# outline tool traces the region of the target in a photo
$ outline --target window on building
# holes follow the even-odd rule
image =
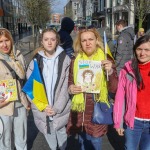
[[[116,5],[121,5],[122,0],[116,0]]]
[[[127,22],[128,20],[128,12],[122,12],[122,19],[126,20]]]
[[[105,1],[104,0],[100,0],[100,11],[104,11],[105,3]]]
[[[119,13],[115,13],[114,15],[115,21],[114,19],[115,24],[119,19]]]
[[[109,0],[109,7],[112,7],[112,0]]]
[[[74,14],[75,15],[77,15],[77,11],[75,9]]]
[[[77,9],[77,3],[75,1],[73,4],[73,9]]]
[[[129,4],[129,0],[124,0],[123,3],[127,4],[128,2]]]

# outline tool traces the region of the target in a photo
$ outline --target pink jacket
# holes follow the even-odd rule
[[[131,130],[134,126],[134,120],[136,107],[137,93],[137,86],[134,73],[133,72],[131,65],[131,61],[128,61],[125,65],[123,69],[121,71],[119,77],[118,87],[115,98],[114,109],[113,113],[114,123],[114,128],[122,128],[123,121],[129,128],[130,126]]]

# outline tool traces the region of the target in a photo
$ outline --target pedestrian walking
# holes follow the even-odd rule
[[[137,149],[144,150],[149,150],[150,148],[150,110],[149,112],[150,104],[149,96],[150,90],[149,86],[150,82],[150,35],[146,35],[138,39],[134,46],[133,51],[134,55],[133,59],[127,62],[122,70],[120,71],[118,87],[116,94],[114,106],[114,126],[119,135],[121,136],[125,135],[125,144],[124,149],[127,150],[133,150]]]
[[[81,29],[77,35],[74,45],[75,52],[76,51],[77,51],[77,55],[75,59],[73,60],[72,61],[70,69],[69,80],[69,86],[68,90],[71,96],[73,97],[72,102],[72,108],[69,120],[67,127],[67,131],[69,135],[73,135],[77,134],[79,135],[79,139],[80,149],[83,150],[101,150],[101,144],[102,136],[106,134],[107,132],[107,125],[103,124],[96,124],[92,122],[92,116],[94,109],[94,100],[100,99],[100,98],[104,100],[105,103],[108,103],[108,90],[113,93],[115,93],[117,86],[117,77],[115,69],[113,66],[113,61],[108,55],[108,60],[105,60],[105,57],[103,43],[101,38],[98,32],[95,28],[90,28],[92,29]],[[101,61],[104,69],[103,76],[104,77],[101,83],[101,88],[102,90],[99,89],[101,94],[96,97],[96,95],[91,93],[85,93],[81,87],[82,86],[77,85],[76,77],[78,70],[78,63],[80,60],[84,60]],[[108,72],[109,79],[108,84],[108,88],[105,83],[107,83],[104,71]],[[90,73],[88,77],[91,77]]]
[[[29,104],[25,94],[21,91],[21,87],[22,87],[25,80],[26,65],[25,62],[23,55],[21,54],[19,50],[15,50],[13,45],[14,45],[13,39],[11,34],[8,30],[4,28],[0,28],[0,69],[1,67],[0,74],[0,116],[3,126],[3,131],[2,135],[0,139],[0,150],[12,150],[11,146],[15,144],[16,150],[27,150],[27,111]],[[14,140],[12,140],[12,135],[13,133]],[[11,141],[14,141],[14,144],[11,143]],[[13,89],[9,88],[13,86]]]
[[[119,33],[119,34],[116,45],[115,44],[114,57],[116,64],[117,72],[119,76],[120,69],[121,70],[126,62],[131,59],[133,55],[133,51],[134,39],[135,35],[134,32],[133,27],[129,26],[127,26],[127,22],[126,21],[121,19],[116,22],[116,29]]]
[[[70,35],[74,28],[74,23],[72,19],[68,17],[64,17],[61,22],[61,28],[59,32],[58,31],[60,38],[61,43],[60,45],[64,50],[68,56],[72,59],[74,56],[73,41],[71,36]]]
[[[58,33],[53,29],[49,28],[43,30],[41,36],[41,41],[42,47],[39,47],[35,56],[33,57],[37,60],[41,74],[44,83],[48,101],[48,106],[43,110],[45,111],[39,111],[33,103],[31,105],[35,123],[39,131],[43,133],[49,146],[51,150],[57,150],[57,144],[60,150],[65,150],[67,143],[66,125],[68,121],[70,111],[70,107],[71,103],[69,99],[68,88],[68,79],[70,63],[70,59],[66,54],[64,50],[64,49],[59,46],[60,42],[59,36]],[[33,68],[33,63],[34,61],[32,60],[29,65],[27,72],[28,79],[32,72]]]

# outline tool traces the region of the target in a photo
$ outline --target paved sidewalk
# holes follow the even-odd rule
[[[28,36],[31,36],[32,35],[32,31],[24,31],[24,32],[20,34],[16,34],[12,35],[15,42],[17,42],[17,41],[22,39]]]
[[[29,36],[27,36],[17,41],[15,44],[16,49],[20,50],[21,52],[24,56],[29,54],[33,52],[37,47],[39,47],[38,39],[36,39],[31,35]]]

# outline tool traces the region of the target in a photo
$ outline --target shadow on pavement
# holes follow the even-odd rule
[[[32,111],[30,110],[28,118],[27,127],[28,127],[27,132],[27,149],[30,150],[31,150],[35,139],[36,139],[37,136],[39,131],[38,130],[36,126],[35,125],[33,117]]]
[[[73,136],[69,136],[67,140],[67,145],[66,150],[80,150],[80,146],[78,140],[78,135],[71,135]]]
[[[119,136],[115,129],[114,130],[113,125],[109,125],[108,127],[108,131],[107,136],[110,143],[114,149],[115,150],[124,150],[124,146],[125,140],[124,136]]]
[[[23,33],[15,35],[14,33],[13,36],[14,42],[16,42],[21,39],[27,36],[28,36],[32,35],[32,31],[25,31],[27,32],[24,31]]]

